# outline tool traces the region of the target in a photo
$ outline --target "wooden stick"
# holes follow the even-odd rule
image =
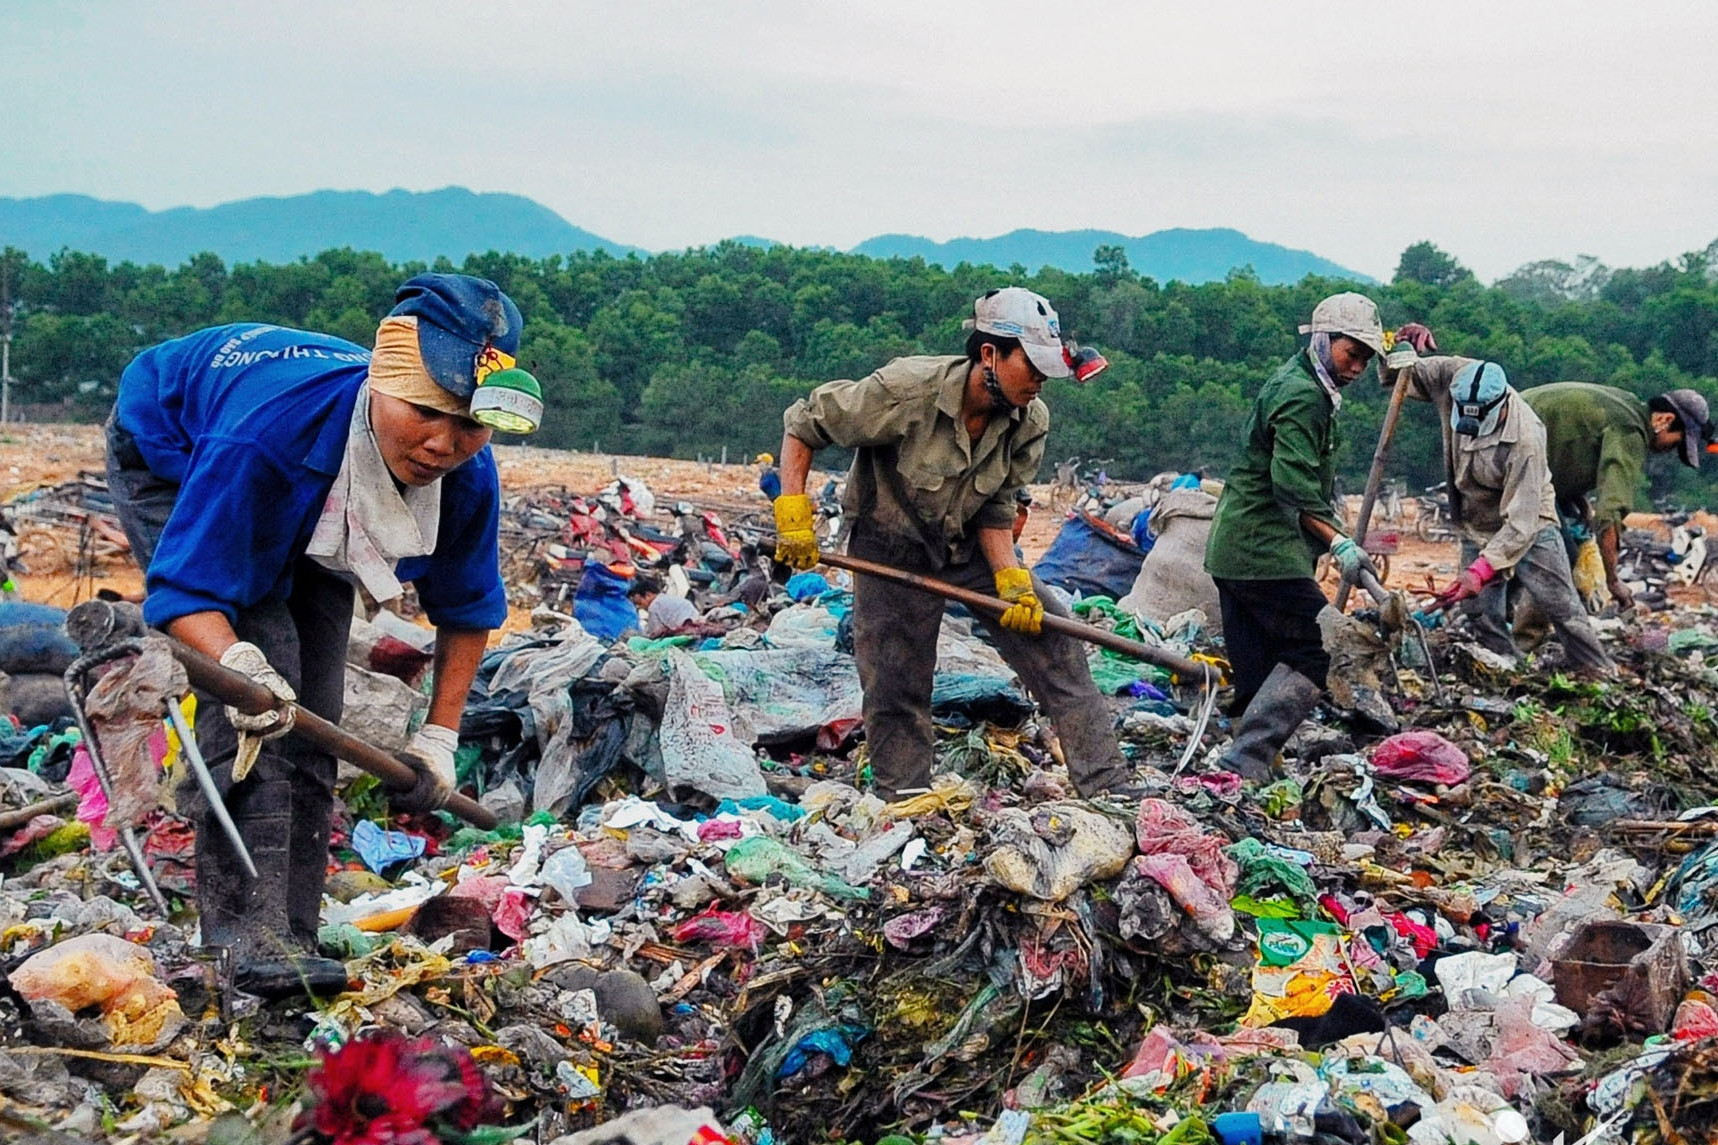
[[[25,805],[15,810],[0,813],[0,830],[10,830],[24,826],[39,815],[50,814],[74,807],[80,802],[77,792],[66,792],[49,798]]]
[[[1041,621],[1044,629],[1107,648],[1172,671],[1179,683],[1216,682],[1220,677],[1217,667],[1183,657],[1164,649],[1137,642],[1082,622],[1046,613]],[[820,553],[822,563],[864,575],[870,575],[940,596],[994,616],[999,616],[1012,606],[999,598],[964,588],[933,578],[843,554]]]
[[[1390,442],[1399,419],[1411,380],[1410,367],[1400,369],[1387,409],[1371,464],[1353,539],[1355,543],[1363,546],[1381,482]],[[1349,582],[1345,581],[1338,587],[1334,607],[1340,612],[1344,610],[1351,587]]]
[[[417,773],[410,765],[333,724],[303,706],[293,703],[282,704],[268,688],[178,641],[172,640],[174,654],[185,667],[190,683],[244,713],[257,714],[278,708],[294,710],[294,732],[334,755],[379,778],[385,786],[394,791],[410,790],[417,784]],[[494,812],[458,792],[449,798],[446,809],[480,829],[491,830],[499,824]]]

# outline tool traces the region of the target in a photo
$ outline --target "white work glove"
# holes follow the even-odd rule
[[[225,714],[237,734],[238,743],[232,771],[233,782],[242,781],[252,769],[263,741],[286,734],[294,724],[294,710],[278,708],[254,715],[245,713],[229,705],[225,707]],[[296,702],[296,694],[288,682],[269,663],[264,653],[253,643],[238,641],[228,647],[219,658],[221,665],[265,686],[279,700],[287,703]]]
[[[455,753],[458,747],[458,734],[456,730],[439,725],[426,723],[414,736],[405,750],[404,758],[422,777],[418,787],[409,794],[409,810],[439,810],[456,791]]]

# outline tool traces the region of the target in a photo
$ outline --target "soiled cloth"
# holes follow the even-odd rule
[[[695,606],[684,597],[661,593],[652,601],[647,611],[644,632],[645,636],[652,639],[674,633],[699,619],[700,614]]]
[[[161,777],[151,749],[151,740],[160,730],[168,701],[182,696],[190,689],[185,671],[163,637],[146,638],[141,652],[109,669],[90,690],[85,705],[113,789],[105,825],[115,830],[136,824],[159,804]]]
[[[971,363],[965,356],[897,358],[862,380],[827,382],[784,412],[785,431],[816,450],[832,445],[857,451],[843,495],[844,508],[855,520],[869,523],[873,534],[899,541],[898,559],[920,552],[934,569],[966,561],[975,554],[977,529],[1012,527],[1016,513],[1013,494],[1037,476],[1049,427],[1049,410],[1040,400],[992,417],[976,442],[963,426],[961,403]]]
[[[421,406],[456,415],[469,415],[469,402],[454,395],[434,380],[423,362],[416,315],[386,317],[379,326],[368,373],[371,390]]]
[[[353,576],[379,603],[400,597],[404,589],[394,570],[400,559],[430,554],[436,548],[441,512],[441,479],[421,487],[397,485],[381,455],[370,414],[370,393],[375,386],[373,379],[360,387],[353,409],[344,455],[305,554],[330,571]]]

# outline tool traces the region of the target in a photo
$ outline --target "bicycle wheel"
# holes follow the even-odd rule
[[[69,563],[68,553],[60,537],[52,530],[40,528],[24,529],[17,537],[18,563],[28,574],[38,576],[54,575],[64,571]]]

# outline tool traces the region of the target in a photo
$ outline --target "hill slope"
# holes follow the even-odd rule
[[[1073,272],[1091,271],[1093,251],[1100,245],[1123,245],[1133,270],[1162,282],[1172,279],[1191,283],[1221,280],[1233,269],[1251,265],[1262,281],[1270,284],[1293,283],[1310,274],[1370,282],[1370,278],[1309,252],[1255,240],[1230,228],[1199,229],[1176,228],[1135,237],[1098,229],[1057,232],[1023,229],[989,239],[959,238],[942,243],[917,236],[893,234],[874,237],[854,247],[855,252],[880,257],[920,257],[949,268],[961,262],[1007,266],[1018,263],[1032,270],[1046,265]]]
[[[136,204],[103,201],[80,195],[57,195],[31,199],[0,198],[0,245],[11,245],[42,259],[63,247],[100,254],[110,260],[174,266],[201,251],[214,251],[230,263],[262,260],[277,264],[339,246],[378,251],[392,261],[431,261],[442,254],[457,261],[470,253],[494,250],[538,257],[580,250],[604,250],[619,256],[637,250],[576,227],[551,210],[523,196],[448,188],[430,192],[319,191],[299,196],[252,198],[205,208],[181,207],[153,213]]]

